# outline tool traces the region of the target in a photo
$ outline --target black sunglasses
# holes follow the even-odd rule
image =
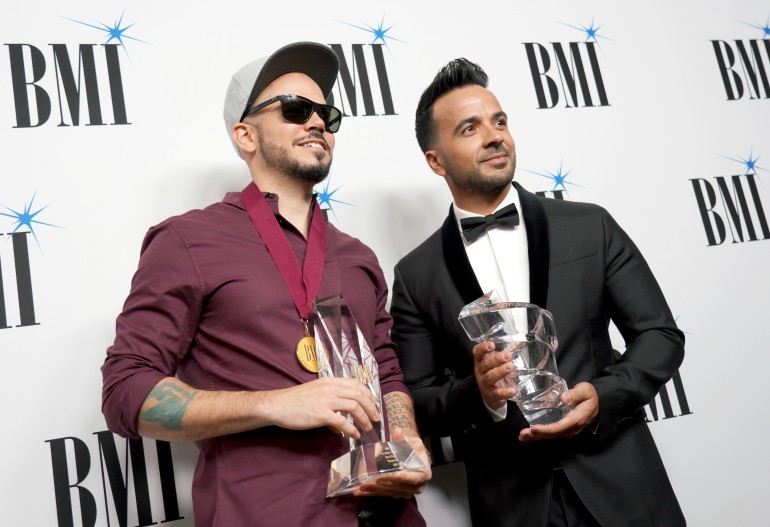
[[[325,104],[320,104],[301,96],[295,95],[287,94],[277,96],[263,102],[245,111],[241,119],[241,121],[246,117],[253,114],[275,102],[280,100],[282,116],[287,121],[298,124],[304,124],[309,120],[314,112],[318,114],[324,123],[326,130],[332,133],[336,133],[339,129],[342,118],[342,114],[339,109],[333,106]]]

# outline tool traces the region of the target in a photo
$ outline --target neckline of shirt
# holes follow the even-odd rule
[[[513,203],[516,205],[520,220],[520,225],[523,225],[523,214],[517,189],[511,184],[509,191],[503,200],[492,213],[496,212],[501,209]],[[458,229],[462,235],[461,219],[476,217],[483,217],[484,215],[479,214],[465,210],[459,207],[453,199],[453,209],[456,223]],[[471,244],[462,236],[463,241],[466,246]]]

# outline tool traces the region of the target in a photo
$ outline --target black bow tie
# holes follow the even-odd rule
[[[500,226],[505,227],[516,227],[519,223],[519,215],[515,204],[512,203],[492,214],[482,217],[474,217],[461,219],[460,221],[464,237],[470,243],[474,241],[488,229]]]

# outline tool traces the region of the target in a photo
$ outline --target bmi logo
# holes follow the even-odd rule
[[[751,149],[747,158],[737,157],[719,156],[741,165],[741,173],[728,176],[720,176],[712,179],[696,178],[690,179],[706,236],[708,246],[720,245],[726,241],[728,230],[733,244],[745,242],[770,239],[770,229],[757,184],[757,171],[768,171],[758,164],[759,159]]]
[[[387,33],[395,26],[385,27],[384,16],[376,26],[367,25],[363,26],[345,22],[341,23],[368,33],[373,39],[367,43],[354,43],[348,47],[338,43],[329,44],[340,58],[340,71],[335,91],[330,94],[329,103],[333,105],[335,98],[339,98],[341,109],[344,116],[358,116],[397,115],[393,99],[386,63],[386,54],[390,56],[389,41],[403,42]]]
[[[42,221],[37,217],[47,206],[34,210],[34,204],[35,194],[32,198],[21,210],[15,210],[0,204],[0,217],[6,217],[14,220],[13,231],[6,233],[0,233],[0,330],[15,327],[35,326],[40,323],[36,320],[33,290],[32,272],[30,262],[29,243],[30,235],[40,247],[35,230],[35,226],[59,227]],[[12,288],[14,284],[16,288],[16,296],[18,300],[18,311],[6,301],[12,297]],[[14,318],[18,324],[8,325]],[[14,256],[8,255],[11,249]],[[29,229],[23,232],[20,228]]]
[[[105,518],[98,525],[111,525],[111,519],[121,527],[135,526],[143,527],[177,521],[185,518],[180,513],[170,444],[163,441],[154,441],[156,449],[147,451],[143,440],[124,439],[123,445],[116,444],[115,435],[108,431],[94,432],[96,453],[92,453],[86,440],[76,437],[64,437],[46,440],[50,448],[57,519],[57,527],[94,527],[101,515]],[[151,496],[151,485],[160,487],[160,496],[154,500]],[[147,469],[155,464],[157,460],[157,472]],[[94,461],[98,462],[100,467],[93,469]],[[89,487],[99,488],[94,493]],[[95,478],[98,484],[90,484]],[[94,473],[99,475],[90,478]]]
[[[715,40],[711,41],[717,64],[725,90],[728,102],[747,98],[751,100],[770,98],[770,16],[767,20],[764,24],[742,22],[762,33],[761,37],[753,39],[736,39],[730,42],[723,40]]]
[[[599,39],[607,39],[598,32],[603,26],[597,25],[593,19],[588,26],[563,24],[584,34],[584,40],[568,42],[552,42],[548,44],[533,42],[523,42],[525,48],[537,99],[538,109],[551,109],[560,104],[568,108],[606,106],[610,105],[598,57]]]
[[[125,44],[130,40],[143,42],[127,34],[134,24],[125,24],[122,16],[111,25],[99,22],[93,24],[63,17],[67,20],[100,32],[105,39],[103,43],[81,43],[77,44],[55,43],[42,47],[28,43],[5,43],[9,55],[16,121],[14,128],[35,128],[54,121],[59,127],[78,126],[82,124],[89,126],[130,124],[127,113],[120,59],[121,53],[127,56]]]

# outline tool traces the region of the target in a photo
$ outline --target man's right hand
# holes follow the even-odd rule
[[[505,388],[499,386],[503,384],[498,382],[512,372],[511,351],[495,352],[492,342],[482,342],[473,347],[474,367],[474,373],[481,396],[484,402],[489,408],[496,410],[506,405],[508,399],[515,394],[515,389],[511,387]]]
[[[377,402],[371,391],[358,380],[347,378],[323,378],[289,388],[262,392],[270,421],[277,426],[295,430],[305,430],[325,426],[337,433],[341,432],[356,439],[360,438],[360,433],[345,415],[349,415],[365,430],[370,430],[373,422],[381,421],[381,416],[377,409]]]

